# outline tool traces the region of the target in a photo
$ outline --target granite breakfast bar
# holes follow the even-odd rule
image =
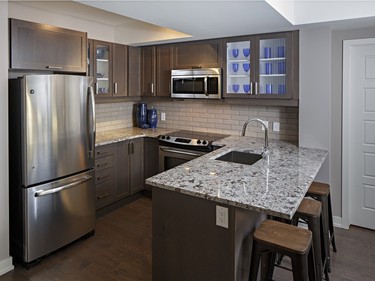
[[[264,143],[263,139],[231,136],[215,143],[224,147],[172,169],[145,180],[147,184],[153,186],[153,281],[184,280],[224,280],[248,280],[253,230],[269,215],[288,219],[292,217],[327,156],[327,152],[322,150],[303,148],[281,141],[269,141],[270,157],[261,159],[252,166],[221,161],[215,159],[231,150],[246,151],[260,154]],[[224,226],[217,226],[217,210],[220,210],[219,223]]]

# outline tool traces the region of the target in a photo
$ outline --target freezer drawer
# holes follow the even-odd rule
[[[95,189],[94,185],[95,179],[94,170],[83,173],[46,184],[37,186],[32,188],[24,188],[22,196],[25,208],[25,214],[23,222],[24,243],[23,256],[24,262],[30,262],[66,245],[92,231],[95,229]]]

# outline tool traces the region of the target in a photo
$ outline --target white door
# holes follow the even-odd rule
[[[343,91],[344,95],[343,100],[343,189],[347,189],[348,201],[348,207],[347,211],[348,219],[348,225],[352,224],[372,229],[375,229],[375,39],[344,40]]]

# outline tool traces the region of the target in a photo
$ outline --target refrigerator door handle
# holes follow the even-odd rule
[[[90,176],[84,176],[79,180],[66,185],[47,190],[40,190],[36,192],[34,196],[36,197],[40,197],[52,194],[57,193],[61,191],[66,189],[71,188],[89,180],[93,177]]]
[[[94,159],[95,138],[96,123],[95,110],[94,90],[93,87],[89,87],[88,90],[88,99],[87,120],[87,134],[89,138],[89,142],[88,146],[89,150],[89,157],[90,159]]]

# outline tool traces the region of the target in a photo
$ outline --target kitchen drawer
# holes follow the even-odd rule
[[[100,171],[104,169],[111,168],[113,167],[113,160],[114,162],[113,156],[106,156],[108,157],[100,158],[95,160],[95,166],[96,172]]]
[[[96,185],[104,182],[109,180],[113,180],[113,170],[112,168],[108,168],[100,171],[96,171],[95,176],[95,183]]]
[[[110,145],[105,145],[96,147],[95,151],[95,155],[96,159],[101,158],[108,156],[113,155],[113,144],[108,144]]]
[[[96,191],[96,209],[99,209],[112,203],[113,203],[114,199],[114,190],[113,179],[112,179],[99,184],[95,185]]]

